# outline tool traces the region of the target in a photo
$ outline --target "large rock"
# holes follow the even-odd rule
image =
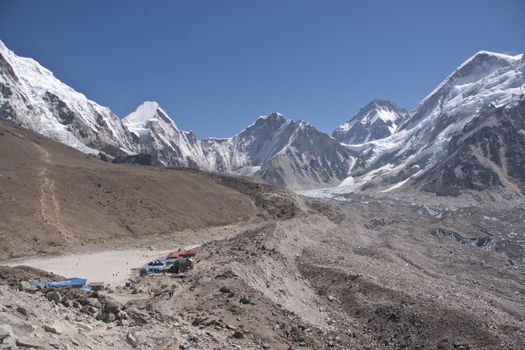
[[[127,313],[121,310],[122,311],[119,311],[116,315],[118,319],[123,320],[127,320],[129,317]]]
[[[16,340],[16,345],[21,348],[40,349],[46,348],[44,346],[39,339],[31,337],[24,337],[26,338],[21,338]]]
[[[126,341],[134,348],[136,348],[138,345],[138,341],[136,337],[133,333],[129,332],[126,337]]]
[[[121,304],[114,300],[109,300],[104,306],[103,310],[108,313],[111,313],[116,314],[121,310],[122,306]]]
[[[59,326],[55,325],[44,325],[43,327],[46,332],[57,334],[57,335],[62,334],[62,330]]]
[[[18,306],[16,310],[16,311],[25,316],[29,316],[31,313],[31,311],[26,307],[22,306]]]
[[[97,313],[99,309],[93,306],[88,305],[84,305],[81,310],[81,312],[88,314],[93,315]]]
[[[61,303],[62,299],[62,297],[60,293],[56,291],[51,291],[46,294],[46,298],[51,301],[53,301],[57,303]]]
[[[106,312],[102,314],[102,321],[106,323],[110,323],[116,320],[117,318],[115,314],[111,313],[106,313]]]
[[[130,307],[126,309],[126,311],[127,315],[139,325],[142,325],[147,324],[150,318],[150,315],[134,307]]]
[[[102,308],[100,307],[102,306],[100,302],[97,298],[85,298],[80,301],[82,305],[86,305],[98,308]]]

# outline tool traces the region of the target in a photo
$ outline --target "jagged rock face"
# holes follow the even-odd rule
[[[408,114],[406,110],[397,106],[389,101],[375,99],[360,110],[351,120],[340,125],[331,135],[340,142],[348,144],[361,144],[370,141],[381,139],[389,136],[393,134],[401,123],[407,118]]]
[[[464,189],[483,190],[498,187],[504,187],[511,191],[517,190],[525,194],[525,98],[510,105],[498,108],[490,106],[484,109],[457,134],[452,138],[446,158],[416,181],[424,190],[442,195],[460,195]]]
[[[318,131],[309,124],[302,122],[291,122],[289,127],[293,128],[293,133],[289,136],[287,145],[268,161],[262,164],[261,169],[256,175],[270,182],[279,184],[298,189],[335,186],[347,176],[354,159],[346,148],[329,136]]]
[[[234,137],[227,139],[214,139],[212,138],[203,140],[203,147],[205,152],[208,156],[210,166],[227,171],[245,175],[253,175],[257,173],[265,163],[269,162],[273,159],[289,145],[298,127],[299,123],[287,119],[278,113],[274,113],[268,116],[258,118],[255,123],[249,126]]]
[[[22,126],[88,153],[96,153],[102,151],[115,156],[134,153],[136,149],[129,133],[122,125],[118,117],[107,108],[101,106],[89,100],[82,94],[75,91],[55,78],[51,72],[40,65],[34,60],[17,56],[0,42],[0,118],[12,121]]]

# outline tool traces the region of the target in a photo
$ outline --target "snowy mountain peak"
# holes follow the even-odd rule
[[[398,107],[395,103],[391,101],[378,98],[375,98],[371,100],[364,108],[375,105],[376,106],[382,106],[392,108],[400,108],[402,107]]]
[[[14,53],[4,44],[2,40],[0,40],[0,54],[5,55],[13,55]]]
[[[260,120],[263,121],[269,121],[276,122],[274,121],[280,122],[284,122],[288,120],[282,114],[277,112],[274,112],[266,116],[259,116],[256,121],[256,122]]]
[[[169,124],[174,124],[168,115],[161,107],[158,102],[150,101],[145,101],[133,112],[123,119],[127,123],[144,123],[153,119],[160,119]]]
[[[472,60],[477,57],[484,58],[495,57],[493,58],[501,59],[509,61],[515,61],[521,59],[522,55],[523,54],[513,55],[500,53],[488,51],[486,50],[480,50],[469,59],[465,62],[468,62]]]
[[[364,107],[360,109],[358,113],[350,120],[341,124],[333,133],[332,136],[339,141],[348,144],[359,144],[387,137],[396,131],[401,122],[406,118],[407,114],[406,110],[389,101],[377,99],[374,99]]]
[[[0,119],[7,119],[29,129],[68,145],[87,153],[97,153],[101,151],[112,155],[129,154],[135,151],[126,129],[121,124],[120,119],[107,108],[87,99],[85,95],[74,90],[56,78],[51,72],[32,59],[18,56],[1,42],[0,47]]]
[[[514,56],[497,53],[486,51],[480,51],[468,59],[461,65],[456,70],[447,80],[459,79],[467,76],[475,78],[479,78],[500,68],[509,67],[507,66],[513,65],[520,61],[523,55],[516,55]]]
[[[241,134],[255,128],[255,129],[262,128],[267,129],[271,129],[280,128],[282,125],[291,123],[292,121],[286,118],[280,113],[275,112],[266,116],[262,116],[258,117],[254,123],[250,125],[246,128],[239,134]]]

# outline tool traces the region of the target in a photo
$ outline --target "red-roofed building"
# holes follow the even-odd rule
[[[184,258],[194,257],[196,254],[197,253],[193,250],[191,249],[189,250],[182,250],[174,251],[168,254],[167,259],[171,259]]]

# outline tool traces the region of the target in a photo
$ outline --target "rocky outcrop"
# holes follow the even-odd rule
[[[465,190],[482,190],[505,187],[509,191],[525,193],[525,98],[507,106],[498,108],[491,106],[485,108],[458,133],[450,141],[448,152],[445,159],[419,178],[416,183],[424,190],[441,195],[459,195]]]

